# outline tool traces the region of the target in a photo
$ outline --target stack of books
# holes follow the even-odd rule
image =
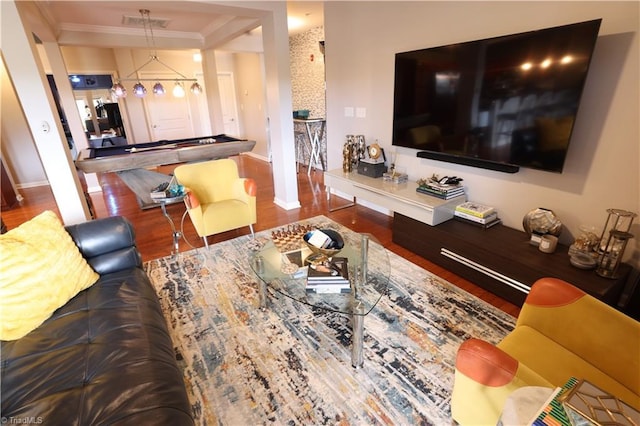
[[[444,199],[448,200],[456,197],[463,196],[465,193],[464,187],[460,183],[454,184],[442,184],[435,182],[429,181],[418,186],[416,189],[417,192]]]
[[[562,401],[575,387],[578,383],[578,380],[574,377],[570,377],[568,381],[561,387],[556,388],[548,399],[536,413],[532,421],[526,423],[533,426],[572,426],[573,424],[568,414],[565,409]],[[586,422],[580,424],[588,425],[592,423]]]
[[[152,189],[151,188],[150,195],[151,199],[162,199],[169,198],[169,182],[164,182],[157,186]]]
[[[472,202],[466,202],[456,206],[454,213],[454,218],[461,221],[485,228],[489,228],[501,222],[502,221],[498,218],[498,214],[494,207],[484,205]]]
[[[348,259],[345,257],[333,257],[328,266],[324,264],[316,265],[310,265],[308,268],[306,292],[314,294],[331,293],[351,293],[348,270]]]
[[[180,196],[184,194],[184,189],[180,184],[179,186],[175,178],[176,177],[172,177],[170,182],[164,182],[155,187],[150,190],[150,198],[153,200],[161,200],[169,198],[176,197]]]

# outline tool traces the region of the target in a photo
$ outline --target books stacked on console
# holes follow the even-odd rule
[[[149,195],[152,200],[161,200],[165,199],[179,196],[184,195],[184,189],[180,184],[179,186],[173,176],[170,182],[164,182],[155,187],[151,189]]]
[[[309,265],[308,269],[307,278],[306,292],[315,294],[328,293],[351,293],[348,271],[348,259],[345,257],[334,257],[331,261],[325,264],[313,265]]]
[[[150,192],[150,197],[153,199],[162,199],[169,198],[169,182],[164,182],[159,185],[158,186],[153,188]]]
[[[458,220],[484,228],[489,228],[501,222],[501,221],[498,217],[497,211],[493,207],[471,202],[466,202],[456,206],[454,213],[454,218]]]
[[[465,193],[464,187],[460,184],[442,184],[435,182],[428,182],[422,184],[416,188],[417,192],[444,199],[448,200],[456,197],[463,196]]]

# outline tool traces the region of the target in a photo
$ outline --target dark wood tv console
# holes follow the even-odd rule
[[[594,270],[582,270],[570,265],[567,246],[559,245],[556,251],[552,254],[541,253],[536,246],[530,244],[526,233],[499,224],[488,229],[481,228],[455,220],[449,220],[436,226],[432,226],[395,212],[393,224],[393,242],[404,247],[519,306],[522,305],[530,287],[538,279],[544,277],[556,277],[567,281],[616,308],[631,267],[625,264],[620,265],[620,276],[616,279],[608,279],[598,276]]]

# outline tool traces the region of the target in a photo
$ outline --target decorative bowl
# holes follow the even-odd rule
[[[338,232],[330,229],[320,229],[320,231],[327,235],[330,240],[328,244],[323,247],[317,247],[309,242],[315,231],[310,231],[304,234],[303,239],[305,243],[313,253],[305,259],[305,263],[314,264],[323,263],[339,253],[344,247],[344,240]]]
[[[550,234],[555,236],[559,236],[562,230],[562,224],[553,211],[545,208],[536,208],[527,213],[523,219],[523,227],[526,233],[530,236],[534,233],[539,234]]]

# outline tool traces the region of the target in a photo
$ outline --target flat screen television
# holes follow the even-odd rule
[[[581,97],[601,21],[596,20],[492,38],[400,53],[395,54],[394,108],[392,145],[419,150],[416,156],[512,173],[523,167],[561,173],[563,168]]]

